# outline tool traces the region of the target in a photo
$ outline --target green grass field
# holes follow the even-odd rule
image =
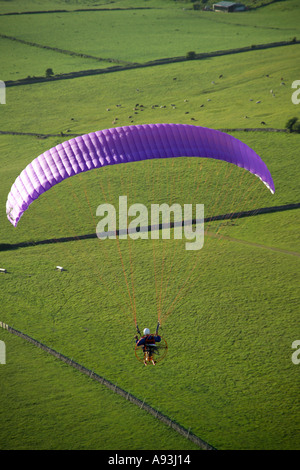
[[[299,365],[292,364],[292,342],[299,338],[299,212],[294,210],[207,224],[203,250],[188,253],[182,240],[147,240],[125,241],[75,240],[76,236],[95,232],[95,208],[106,200],[116,205],[119,195],[128,195],[129,203],[204,203],[206,216],[299,202],[299,135],[276,132],[230,132],[260,154],[273,175],[276,191],[273,196],[256,177],[226,163],[189,158],[143,162],[106,168],[72,177],[44,194],[26,211],[16,229],[8,222],[5,212],[6,197],[15,178],[33,158],[68,138],[68,134],[81,134],[107,128],[131,124],[170,122],[185,123],[214,128],[284,128],[287,119],[300,114],[291,99],[293,81],[299,79],[299,45],[125,71],[47,83],[6,87],[6,105],[0,105],[0,131],[37,134],[31,135],[0,135],[0,246],[29,241],[32,246],[0,251],[0,265],[9,271],[1,276],[1,320],[96,372],[156,408],[218,449],[299,449]],[[0,398],[5,405],[0,408],[0,449],[61,449],[194,450],[196,446],[130,403],[33,346],[1,329],[0,338],[6,345],[6,364],[0,364]],[[36,43],[131,62],[183,55],[189,50],[200,52],[285,40],[299,36],[299,8],[294,0],[285,0],[248,13],[227,15],[186,10],[188,2],[158,1],[102,2],[101,6],[117,7],[150,6],[148,10],[0,16],[1,33]],[[59,73],[111,66],[1,39],[3,81],[43,74],[48,67]],[[142,366],[134,356],[135,313],[140,328],[155,328],[159,313],[162,321],[162,333],[169,343],[168,357],[155,368]],[[3,12],[94,6],[96,2],[31,1],[14,1],[0,3]],[[73,235],[75,241],[34,246],[34,242]],[[54,271],[57,264],[66,267],[66,272]],[[145,106],[135,114],[136,103]],[[144,438],[151,427],[151,439]],[[38,134],[54,134],[45,139]]]

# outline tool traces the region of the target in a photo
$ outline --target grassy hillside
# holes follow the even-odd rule
[[[104,60],[109,58],[122,61],[143,63],[148,61],[167,57],[184,56],[190,50],[200,53],[292,39],[299,36],[299,26],[296,2],[292,1],[272,5],[266,9],[228,15],[209,12],[185,10],[171,2],[156,3],[150,2],[134,2],[134,6],[147,5],[148,10],[122,10],[83,12],[54,13],[35,15],[16,15],[0,16],[1,33],[19,39],[42,45],[94,56]],[[16,79],[45,74],[46,68],[51,68],[56,74],[69,71],[98,68],[102,68],[105,64],[96,60],[67,56],[57,53],[55,57],[52,52],[45,49],[37,49],[27,45],[19,45],[14,42],[10,45],[7,39],[0,39],[0,43],[8,58],[3,65],[4,79]],[[113,6],[118,7],[117,1]],[[66,6],[64,1],[61,6]]]
[[[188,292],[170,315],[163,317],[163,332],[168,340],[170,351],[164,362],[155,369],[143,369],[134,359],[132,338],[133,321],[119,262],[112,262],[109,269],[103,262],[101,253],[94,242],[76,242],[69,247],[56,246],[31,248],[15,252],[13,258],[7,253],[0,257],[11,272],[4,278],[3,316],[7,321],[106,377],[135,394],[219,448],[297,448],[299,443],[294,432],[294,421],[297,417],[297,367],[291,363],[290,347],[295,335],[297,320],[297,281],[295,277],[299,261],[295,256],[231,242],[206,238],[206,246],[199,255],[199,267],[189,286]],[[151,255],[145,244],[139,256],[135,245],[135,257],[146,264],[134,263],[135,290],[139,323],[154,327],[156,319],[155,310],[155,289]],[[67,272],[61,275],[53,270],[54,258],[67,267]],[[183,278],[174,276],[170,279],[174,290]],[[155,380],[155,388],[143,386],[146,379]],[[112,292],[103,288],[101,274]],[[172,293],[167,296],[167,306],[174,299]],[[99,439],[99,448],[106,448]],[[262,220],[260,230],[265,228]],[[101,273],[96,270],[101,265]],[[118,421],[125,419],[124,414]]]
[[[299,134],[264,132],[230,132],[258,152],[272,173],[276,190],[272,196],[257,178],[243,170],[218,162],[186,158],[119,165],[70,178],[46,193],[27,210],[16,229],[9,224],[5,212],[6,197],[16,176],[32,159],[72,135],[128,124],[171,122],[194,124],[214,128],[283,128],[288,118],[300,113],[291,100],[291,83],[299,77],[298,44],[280,48],[81,78],[7,88],[6,105],[1,105],[0,130],[12,133],[0,135],[0,241],[1,245],[74,235],[74,241],[0,251],[0,263],[9,273],[1,275],[1,320],[37,339],[124,388],[220,449],[300,449],[297,425],[299,418],[299,369],[291,362],[291,344],[297,337],[298,316],[299,224],[296,210],[207,224],[203,250],[186,252],[183,240],[153,240],[125,241],[75,240],[78,235],[95,232],[95,208],[104,201],[117,204],[119,195],[126,194],[131,202],[205,203],[205,216],[229,211],[299,203],[298,164]],[[0,366],[1,399],[7,404],[1,410],[0,448],[72,449],[195,449],[193,445],[126,402],[30,345],[0,329],[0,338],[7,344],[7,364]],[[279,3],[241,15],[220,15],[182,10],[182,3],[154,1],[139,3],[157,8],[143,11],[105,12],[105,22],[99,13],[81,12],[59,15],[0,16],[1,32],[37,43],[130,61],[143,61],[193,51],[224,49],[244,45],[290,38],[298,34],[294,0]],[[75,58],[2,39],[5,80],[43,73],[48,66],[56,72],[97,67],[93,61]],[[135,315],[140,327],[155,328],[159,314],[162,321],[162,332],[169,344],[168,357],[155,368],[143,367],[134,356]],[[86,6],[87,2],[29,1],[25,9]],[[17,10],[24,2],[3,2],[7,11]],[[103,3],[104,6],[131,6],[134,2]],[[114,25],[114,39],[102,41]],[[143,440],[149,426],[153,431],[151,440]],[[140,433],[129,431],[142,421]],[[55,271],[56,264],[67,268],[63,273]],[[13,135],[13,132],[33,133],[37,135]]]
[[[7,88],[7,104],[0,116],[1,130],[7,131],[66,134],[61,140],[65,140],[68,133],[86,133],[100,128],[151,122],[176,122],[191,123],[216,128],[270,127],[284,128],[286,121],[291,117],[299,115],[298,109],[291,101],[292,92],[291,83],[298,77],[299,69],[297,58],[299,54],[299,44],[261,51],[254,51],[203,60],[157,66],[77,79]],[[39,111],[39,120],[32,112],[33,99]],[[143,104],[144,109],[134,109],[137,103]],[[48,143],[40,142],[41,148],[48,148]]]
[[[3,331],[0,338],[6,342],[7,360],[5,367],[5,380],[1,380],[1,397],[6,396],[6,403],[12,417],[11,423],[7,419],[7,414],[2,407],[0,413],[2,426],[1,435],[1,450],[16,449],[21,450],[32,449],[41,450],[45,449],[54,450],[60,449],[83,450],[94,448],[138,449],[145,449],[145,436],[149,427],[154,431],[151,440],[156,449],[197,449],[193,444],[171,430],[163,427],[156,420],[98,384],[56,361],[38,349]],[[12,396],[10,386],[14,383],[14,395]],[[117,434],[115,422],[119,422]],[[138,422],[139,432],[135,432]]]

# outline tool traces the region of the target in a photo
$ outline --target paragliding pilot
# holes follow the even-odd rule
[[[135,337],[137,347],[138,346],[142,346],[144,354],[144,365],[147,366],[147,363],[150,362],[154,365],[157,363],[154,359],[154,355],[157,351],[157,348],[156,343],[160,342],[162,338],[158,335],[159,323],[160,322],[158,322],[155,334],[151,334],[149,328],[145,328],[143,331],[143,336],[139,339],[137,334]],[[137,331],[140,336],[141,334],[139,329],[137,325]]]

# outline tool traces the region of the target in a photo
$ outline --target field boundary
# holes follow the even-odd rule
[[[6,87],[10,87],[29,84],[42,83],[89,76],[136,69],[171,64],[181,62],[200,60],[209,58],[241,53],[247,52],[300,44],[300,40],[294,39],[287,41],[282,41],[270,43],[247,46],[234,49],[221,50],[203,53],[195,53],[191,59],[186,56],[171,57],[153,60],[143,63],[133,63],[125,65],[115,65],[110,67],[99,69],[91,69],[54,75],[50,77],[43,76],[29,77],[13,81],[14,80],[9,80],[5,81]],[[26,43],[23,40],[1,34],[0,37]],[[67,53],[84,56],[84,54],[73,53],[72,51],[63,51],[63,53]],[[43,47],[55,50],[49,46],[38,45],[38,47]],[[57,52],[62,52],[62,50],[57,49]],[[112,61],[117,61],[113,59],[110,59]],[[32,45],[36,45],[33,42]],[[108,59],[102,59],[107,61]]]
[[[121,11],[142,10],[146,10],[155,9],[152,7],[129,7],[125,8],[117,7],[113,7],[111,8],[85,8],[70,10],[63,9],[47,10],[24,11],[18,12],[14,12],[0,13],[0,16],[10,16],[19,15],[42,14],[61,13],[65,13],[88,12],[93,12],[98,11],[102,12]]]
[[[40,133],[12,131],[4,131],[0,130],[0,135],[31,136],[36,137],[41,139],[45,139],[51,137],[79,137],[83,134],[74,133],[62,132],[54,134],[49,134],[51,133],[46,134]],[[265,127],[263,128],[221,128],[216,130],[229,133],[230,132],[273,132],[286,133],[290,133],[290,129],[270,128]]]
[[[84,53],[76,52],[55,47],[44,45],[29,41],[10,36],[4,34],[0,34],[0,38],[18,42],[30,46],[53,51],[59,53],[82,58],[86,59],[92,59],[96,61],[100,61],[109,62],[126,65],[135,65],[130,62],[117,59],[109,58],[105,58],[94,56]]]
[[[212,446],[204,441],[190,431],[169,418],[165,415],[125,390],[121,388],[99,375],[69,358],[20,331],[13,328],[4,322],[0,322],[0,327],[19,337],[20,337],[43,350],[48,353],[57,358],[66,364],[71,366],[89,377],[105,386],[112,391],[134,404],[165,424],[195,444],[200,448],[204,450],[217,450]]]
[[[82,136],[82,133],[78,134],[78,133],[65,132],[55,133],[44,133],[30,132],[8,131],[0,130],[0,135],[23,136],[28,136],[35,137],[38,139],[45,139],[53,137],[58,137],[62,138],[63,137],[69,139]],[[290,133],[290,129],[271,128],[265,127],[260,128],[221,128],[216,130],[223,132],[229,133],[240,132],[261,132],[284,133]]]
[[[204,218],[204,223],[208,223],[216,221],[229,220],[256,216],[262,214],[278,212],[289,210],[300,209],[300,203],[294,203],[278,206],[274,206],[255,209],[251,210],[225,214]],[[13,244],[5,243],[0,243],[0,252],[4,251],[33,246],[55,243],[63,243],[73,241],[97,238],[97,233],[91,233],[89,234],[79,235],[75,237],[63,237],[55,239],[55,238],[33,241],[21,242]],[[191,226],[199,222],[195,219],[188,221],[181,220],[183,221],[176,223],[182,225],[187,224]],[[148,227],[141,227],[140,230],[149,232],[153,229],[150,224]],[[163,228],[161,223],[153,230],[160,230]],[[174,228],[174,223],[170,222],[170,228]],[[119,230],[117,230],[115,235],[119,235]]]

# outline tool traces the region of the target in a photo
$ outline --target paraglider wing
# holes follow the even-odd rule
[[[30,204],[43,193],[65,179],[79,173],[109,165],[132,162],[149,159],[183,157],[198,157],[218,159],[234,164],[245,169],[259,177],[273,194],[275,190],[271,175],[266,165],[252,149],[237,139],[223,132],[203,127],[180,124],[145,124],[147,125],[128,126],[102,130],[71,139],[48,150],[33,160],[21,173],[15,181],[8,196],[6,207],[8,220],[15,226]]]

